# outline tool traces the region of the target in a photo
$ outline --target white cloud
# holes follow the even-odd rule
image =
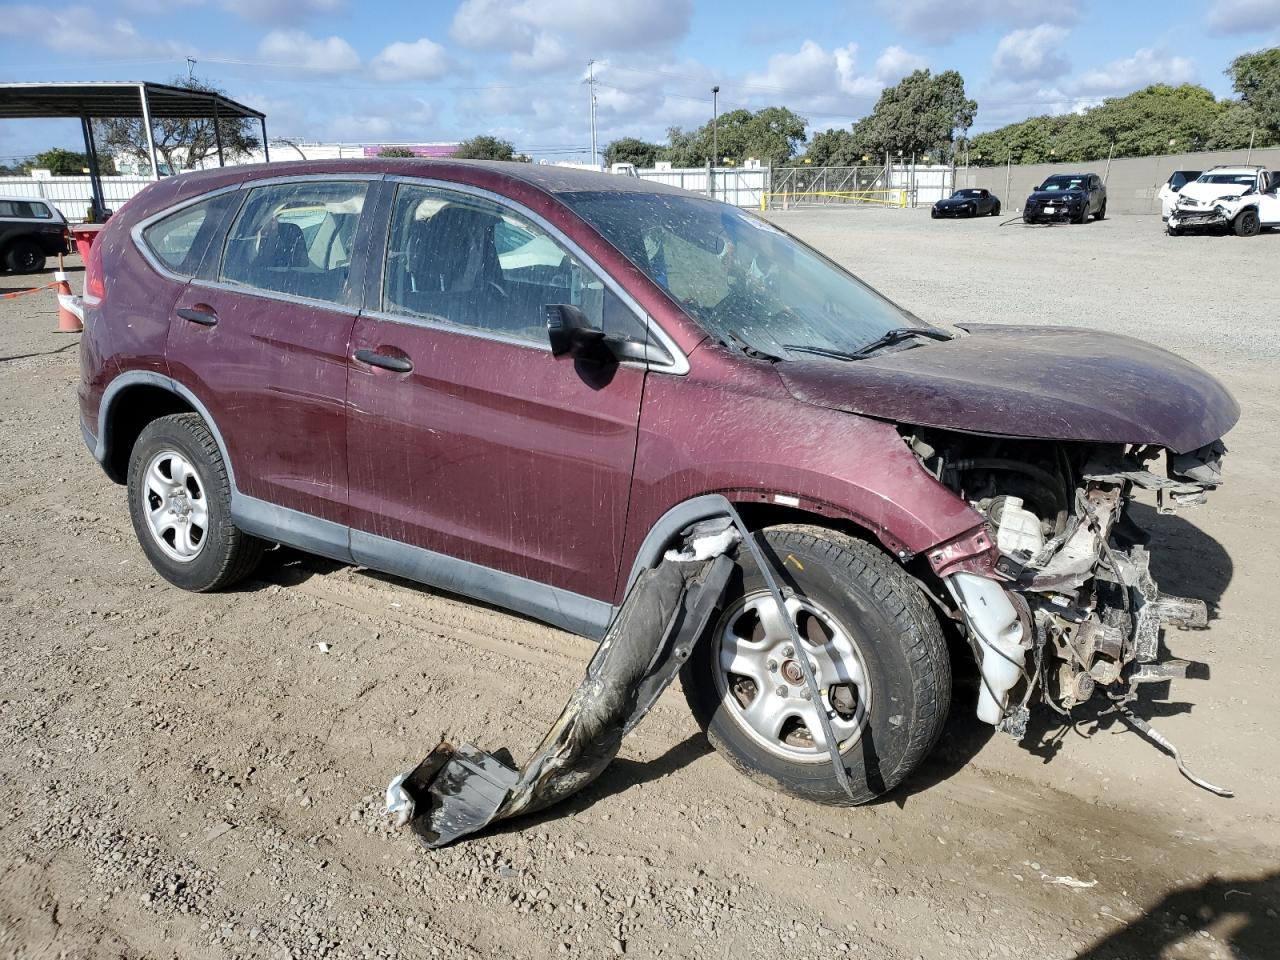
[[[995,74],[1015,81],[1025,81],[1051,79],[1069,72],[1070,65],[1062,49],[1063,42],[1069,34],[1066,29],[1048,24],[1041,24],[1033,28],[1014,30],[1000,39],[994,53],[992,62]]]
[[[878,0],[882,12],[904,32],[929,42],[947,42],[955,35],[984,27],[990,24],[1009,24],[1015,26],[1030,26],[1038,23],[1071,24],[1079,17],[1079,0]]]
[[[1208,13],[1208,22],[1213,33],[1226,34],[1274,31],[1280,25],[1280,3],[1275,0],[1215,0]]]
[[[325,123],[325,138],[341,141],[375,143],[382,141],[431,141],[443,139],[438,130],[438,112],[434,104],[414,98],[380,98],[354,104],[355,109],[342,113]]]
[[[258,47],[259,56],[274,66],[288,66],[316,74],[335,75],[352,72],[360,68],[360,58],[352,46],[342,37],[317,38],[301,30],[273,30],[264,36]]]
[[[744,87],[754,93],[767,96],[796,98],[792,106],[821,105],[825,108],[850,98],[874,99],[883,85],[877,80],[857,73],[857,44],[852,44],[829,51],[814,41],[807,39],[796,53],[778,53],[769,57],[764,73],[746,75]]]
[[[893,84],[916,70],[926,68],[929,64],[925,57],[911,53],[902,47],[895,45],[885,49],[875,61],[875,78],[885,85]]]
[[[370,64],[375,78],[385,82],[429,81],[443,77],[453,69],[453,64],[444,47],[428,38],[424,37],[412,42],[397,41],[390,44],[374,57]]]
[[[513,4],[495,0],[464,0],[455,12],[450,31],[452,38],[463,46],[478,50],[496,50],[533,55],[540,36],[555,35],[572,38],[598,52],[618,48],[630,50],[645,49],[675,41],[687,34],[692,13],[692,0],[650,0],[638,3],[624,3],[607,0],[521,0]],[[548,41],[543,40],[544,54]]]
[[[1132,57],[1115,60],[1101,68],[1086,72],[1070,85],[1081,96],[1104,96],[1125,94],[1151,84],[1160,83],[1174,85],[1195,81],[1197,74],[1194,63],[1188,58],[1166,54],[1148,47],[1136,51]]]
[[[527,52],[519,50],[511,54],[511,65],[513,69],[525,73],[545,73],[559,68],[569,63],[569,53],[561,39],[552,33],[540,32],[534,38],[532,46]]]
[[[0,5],[0,36],[11,36],[31,40],[51,50],[76,56],[108,59],[175,58],[190,50],[170,41],[153,40],[141,34],[130,20],[104,16],[91,7],[79,6],[57,9],[25,5]]]
[[[224,0],[224,5],[227,10],[245,19],[260,23],[276,23],[284,25],[294,25],[313,16],[329,15],[343,12],[346,8],[346,0]]]

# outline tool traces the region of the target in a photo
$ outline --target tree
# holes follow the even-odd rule
[[[457,159],[476,159],[510,161],[515,159],[513,143],[488,135],[479,135],[461,142],[451,156]]]
[[[1263,127],[1273,136],[1280,136],[1280,48],[1272,48],[1262,51],[1241,55],[1234,59],[1226,72],[1232,79],[1234,88],[1245,104],[1252,108]]]
[[[969,144],[970,162],[978,165],[1059,161],[1078,162],[1104,159],[1108,156],[1145,156],[1206,149],[1246,148],[1256,127],[1255,145],[1265,145],[1275,139],[1260,124],[1254,109],[1239,100],[1216,100],[1209,90],[1189,83],[1174,87],[1158,83],[1123,97],[1110,98],[1080,113],[1033,117],[974,137]]]
[[[920,156],[927,155],[939,159],[950,156],[957,134],[963,135],[972,124],[977,108],[976,102],[966,97],[962,75],[952,69],[933,76],[928,69],[919,69],[902,79],[898,84],[883,91],[871,114],[856,122],[852,131],[852,143],[858,155],[883,156],[887,153]]]
[[[837,128],[832,128],[823,132],[814,134],[802,158],[815,166],[855,166],[861,164],[864,151],[859,148],[851,131]]]
[[[379,152],[377,156],[380,158],[413,158],[417,155],[408,148],[391,146],[392,147],[383,147]]]
[[[190,117],[153,119],[152,132],[159,161],[171,174],[200,167],[206,159],[217,156],[217,138],[212,118]],[[146,128],[140,118],[119,117],[94,121],[94,131],[100,153],[126,154],[149,167],[151,160],[148,149]],[[239,117],[220,117],[216,126],[222,142],[224,156],[228,161],[240,158],[259,148],[260,142],[252,133],[253,119]],[[196,92],[225,95],[224,91],[195,78],[179,77],[169,82],[173,86]]]
[[[674,126],[668,130],[668,146],[661,150],[659,158],[680,166],[700,166],[712,158],[714,148],[716,163],[726,157],[737,163],[752,157],[777,166],[783,165],[795,155],[797,148],[805,142],[807,119],[784,107],[767,107],[755,112],[742,109],[731,111],[693,131],[686,131]]]
[[[56,176],[80,176],[90,167],[86,154],[59,148],[51,148],[22,163],[19,169],[25,174],[34,169],[48,169]],[[100,161],[100,175],[115,175],[115,165],[109,156],[101,156]]]
[[[618,163],[632,163],[638,168],[650,168],[654,165],[663,146],[631,137],[626,137],[611,142],[604,150],[604,160],[607,165]]]

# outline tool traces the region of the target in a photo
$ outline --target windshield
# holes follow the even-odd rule
[[[1046,179],[1038,189],[1042,191],[1063,191],[1071,189],[1083,189],[1085,181],[1083,177],[1057,176]]]
[[[1195,182],[1213,184],[1227,184],[1245,186],[1253,186],[1256,181],[1256,173],[1205,173]]]
[[[962,189],[954,192],[952,196],[953,199],[957,198],[962,199],[981,198],[984,192],[979,189]]]
[[[896,328],[924,324],[815,251],[766,222],[729,205],[693,196],[627,191],[586,191],[561,193],[560,199],[586,220],[652,280],[667,291],[703,329],[724,343],[739,341],[755,349],[778,356],[790,348],[849,353]]]

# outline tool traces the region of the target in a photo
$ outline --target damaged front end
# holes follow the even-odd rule
[[[929,552],[930,563],[949,591],[980,666],[982,682],[978,712],[980,718],[1017,737],[1024,735],[1030,704],[1039,700],[1063,714],[1102,691],[1116,710],[1133,698],[1138,684],[1186,676],[1187,662],[1169,658],[1160,641],[1163,628],[1203,629],[1208,625],[1205,602],[1162,594],[1150,574],[1146,535],[1130,514],[1138,490],[1153,494],[1158,514],[1205,502],[1207,492],[1221,484],[1221,440],[1182,456],[1153,446],[996,439],[918,428],[906,438],[924,468],[986,518],[985,530],[967,538],[968,550],[945,544]]]

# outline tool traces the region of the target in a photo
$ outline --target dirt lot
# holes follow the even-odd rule
[[[601,781],[568,807],[436,854],[387,829],[379,812],[384,783],[447,733],[525,756],[556,715],[592,650],[587,640],[387,578],[280,550],[242,590],[210,597],[177,592],[153,574],[134,542],[122,490],[105,479],[81,444],[75,413],[76,339],[56,334],[50,293],[0,303],[0,957],[532,957],[559,956],[976,958],[1275,957],[1280,936],[1280,777],[1273,594],[1280,571],[1275,442],[1280,424],[1276,270],[1280,237],[1165,239],[1156,218],[1121,218],[1083,227],[1031,228],[988,221],[931,223],[920,211],[790,211],[776,218],[926,318],[1080,324],[1154,339],[1212,368],[1235,390],[1245,414],[1230,438],[1229,483],[1204,507],[1170,519],[1139,513],[1155,534],[1155,571],[1165,589],[1210,600],[1211,629],[1171,637],[1174,653],[1209,665],[1210,679],[1184,681],[1144,709],[1204,776],[1237,789],[1236,800],[1215,799],[1178,776],[1171,761],[1119,725],[1086,722],[1064,731],[1042,717],[1026,743],[993,736],[972,718],[973,691],[961,690],[943,743],[924,771],[884,803],[850,811],[796,803],[742,779],[704,745],[677,690],[667,694]],[[0,291],[48,279],[1,276]]]

